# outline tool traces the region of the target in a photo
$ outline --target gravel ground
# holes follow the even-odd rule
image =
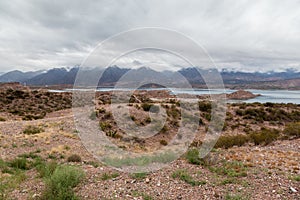
[[[41,149],[39,155],[50,160],[49,154],[57,156],[56,160],[64,164],[68,155],[77,154],[83,159],[83,163],[77,163],[86,173],[86,178],[75,190],[76,194],[83,199],[196,199],[284,199],[293,200],[300,199],[300,189],[299,182],[290,177],[300,176],[300,145],[300,139],[294,140],[277,141],[267,146],[252,146],[234,147],[228,150],[219,149],[210,154],[214,159],[214,163],[210,166],[194,165],[190,164],[184,159],[180,159],[175,161],[165,168],[138,178],[126,173],[116,171],[106,166],[100,164],[97,168],[89,164],[89,161],[95,161],[93,157],[85,150],[76,134],[70,109],[62,112],[53,113],[43,120],[29,121],[14,121],[0,122],[0,146],[1,158],[5,160],[9,160],[21,154],[35,151]],[[26,180],[13,190],[9,194],[10,199],[38,199],[44,188],[44,183],[37,175],[36,171],[33,169],[26,172]],[[221,175],[211,170],[211,167],[224,169],[223,162],[241,162],[245,168],[247,175],[246,177],[233,177],[226,175]],[[173,173],[185,168],[187,174],[191,176],[193,180],[203,182],[198,186],[194,186],[178,178],[173,178]],[[26,135],[22,134],[23,129],[28,125],[34,125],[43,127],[44,132],[34,135]],[[117,177],[106,180],[101,180],[104,173],[109,174],[118,173]],[[0,173],[0,177],[10,176],[9,175]],[[292,189],[296,189],[293,193]]]

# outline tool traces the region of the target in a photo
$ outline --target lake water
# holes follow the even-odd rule
[[[253,93],[254,94],[258,94],[262,95],[255,98],[247,100],[229,100],[229,102],[244,102],[251,103],[255,102],[264,103],[268,102],[277,103],[289,103],[300,104],[300,90],[263,90],[247,89],[247,91],[249,91]],[[220,90],[216,89],[212,90],[202,89],[183,89],[171,88],[172,93],[176,95],[176,94],[183,93],[196,95],[215,94],[219,94],[224,92],[224,90]],[[71,92],[74,90],[70,89],[65,89],[67,90],[48,90],[51,92]],[[113,88],[98,88],[97,91],[111,91],[116,90]],[[238,90],[233,90],[227,89],[226,88],[225,93],[232,93]],[[160,89],[156,88],[152,88],[147,90],[165,90],[165,88]],[[133,89],[127,88],[129,89],[123,89],[126,90],[130,91]]]
[[[249,91],[254,94],[258,94],[262,95],[255,98],[247,100],[228,100],[231,102],[243,102],[252,103],[256,102],[263,103],[269,102],[276,103],[289,103],[300,104],[300,91],[298,90],[258,90],[250,89],[246,90]],[[198,89],[190,90],[178,89],[174,89],[173,93],[175,94],[182,93],[192,94],[196,95],[211,94],[219,94],[225,91],[223,90],[208,90]],[[229,94],[230,93],[236,92],[238,90],[233,90],[227,89],[226,88],[225,93]]]

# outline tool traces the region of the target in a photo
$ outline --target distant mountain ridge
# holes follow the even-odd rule
[[[203,85],[206,84],[196,68],[192,67],[179,69],[177,72],[169,71],[165,71],[159,72],[147,67],[142,67],[131,71],[127,68],[121,68],[117,66],[112,66],[105,69],[99,69],[97,68],[84,71],[84,74],[88,82],[90,76],[95,76],[102,73],[101,79],[99,81],[98,86],[114,86],[119,79],[126,77],[128,81],[133,80],[137,80],[142,81],[145,75],[149,80],[153,79],[162,80],[171,83],[175,83],[182,79],[178,76],[180,75],[186,78],[193,86]],[[300,72],[293,70],[288,70],[284,72],[266,72],[268,73],[256,72],[252,73],[246,72],[237,72],[222,70],[220,73],[223,79],[225,85],[236,88],[247,88],[253,85],[257,87],[260,85],[267,88],[300,88]],[[70,85],[74,84],[79,68],[75,67],[68,70],[64,68],[57,68],[51,69],[46,72],[42,71],[30,72],[23,72],[16,70],[0,75],[0,82],[18,82],[29,85],[35,86],[58,85]],[[126,73],[130,71],[130,73]]]
[[[0,78],[0,82],[23,82],[28,80],[44,72],[42,71],[27,72],[23,72],[18,70],[15,70],[1,75]]]

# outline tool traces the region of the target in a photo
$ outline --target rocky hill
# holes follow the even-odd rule
[[[259,96],[261,95],[256,95],[248,91],[243,90],[239,90],[230,94],[227,94],[227,98],[229,99],[238,100],[245,100],[255,98],[258,96]]]

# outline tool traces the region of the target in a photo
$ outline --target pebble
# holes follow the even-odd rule
[[[294,193],[297,193],[297,190],[295,188],[291,187],[290,186],[290,191]]]

